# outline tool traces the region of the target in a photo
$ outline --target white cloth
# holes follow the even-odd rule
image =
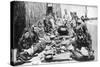
[[[87,51],[85,47],[82,47],[81,49],[81,53],[86,56],[88,56],[88,49]]]

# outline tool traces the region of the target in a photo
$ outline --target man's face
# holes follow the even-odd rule
[[[36,32],[37,31],[37,27],[34,27],[34,31]]]
[[[73,13],[71,12],[70,14],[73,19]]]
[[[65,8],[65,14],[67,14],[67,10]]]
[[[74,20],[72,22],[74,28],[76,25],[76,21]]]

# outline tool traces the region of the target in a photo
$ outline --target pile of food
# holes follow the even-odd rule
[[[58,54],[60,54],[66,52],[70,52],[71,54],[70,53],[70,58],[72,58],[74,60],[80,61],[93,60],[94,58],[93,52],[95,52],[92,49],[92,42],[91,37],[86,26],[85,22],[81,21],[78,21],[79,20],[81,19],[77,19],[77,20],[77,22],[74,18],[72,21],[67,21],[66,19],[63,21],[58,20],[56,21],[52,16],[51,18],[47,18],[43,19],[43,22],[41,23],[42,22],[38,22],[42,24],[40,25],[38,27],[38,23],[35,27],[35,25],[30,26],[32,27],[30,28],[26,31],[25,30],[21,38],[20,39],[18,44],[19,44],[18,54],[17,59],[22,62],[26,62],[32,59],[33,58],[38,57],[42,63],[42,61],[48,61],[53,60],[53,57]],[[57,25],[57,22],[63,23],[61,25]],[[54,21],[49,21],[52,19]]]

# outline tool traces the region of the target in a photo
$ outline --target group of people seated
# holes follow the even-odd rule
[[[73,54],[70,57],[76,60],[85,60],[94,59],[92,47],[92,42],[91,37],[89,33],[83,16],[80,18],[78,17],[76,12],[70,12],[71,18],[70,20],[69,17],[67,13],[67,11],[65,8],[65,14],[62,18],[58,17],[60,16],[54,15],[51,13],[42,19],[38,21],[36,25],[31,25],[31,27],[27,28],[25,28],[25,29],[21,38],[20,38],[18,43],[19,47],[19,50],[18,57],[16,58],[20,59],[20,60],[25,62],[25,61],[30,59],[34,57],[36,55],[47,49],[47,46],[52,46],[50,47],[54,48],[56,55],[57,53],[57,49],[59,52],[60,48],[62,50],[71,52]],[[71,46],[73,48],[68,48]],[[91,57],[92,55],[92,59]]]

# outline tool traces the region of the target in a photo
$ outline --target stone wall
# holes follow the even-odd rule
[[[36,22],[41,19],[45,16],[46,16],[47,4],[47,3],[31,2],[25,2],[26,12],[26,23],[27,27],[30,25],[38,23]],[[60,18],[61,16],[61,11],[60,4],[53,4],[53,12],[56,13],[57,11],[57,14]]]
[[[37,24],[36,23],[38,20],[44,18],[42,17],[46,15],[46,3],[41,3],[29,2],[25,2],[26,12],[26,25],[28,26],[33,24]]]
[[[57,14],[57,16],[61,17],[62,16],[61,13],[61,5],[59,4],[53,4],[53,12]]]

